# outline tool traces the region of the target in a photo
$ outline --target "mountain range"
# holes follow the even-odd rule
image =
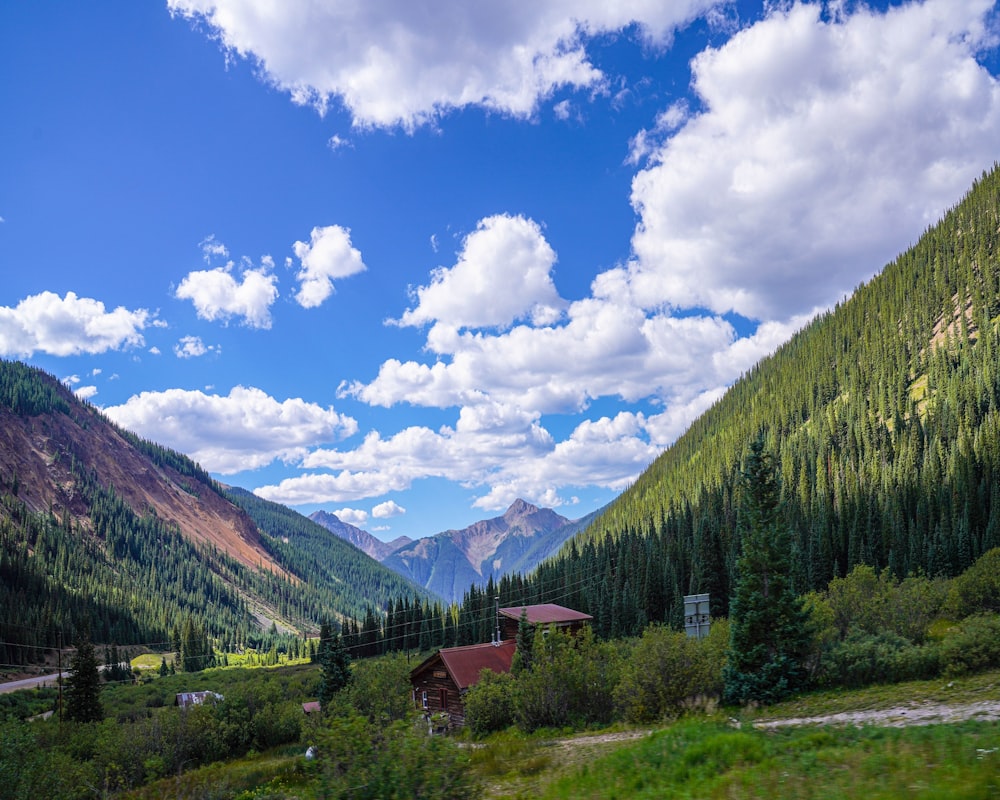
[[[488,616],[495,600],[477,587],[494,579],[503,605],[554,601],[593,615],[598,635],[634,635],[650,621],[682,622],[683,594],[709,592],[714,615],[726,614],[740,548],[742,463],[750,443],[760,438],[780,471],[781,521],[792,531],[792,583],[799,593],[821,588],[862,562],[895,574],[956,575],[1000,541],[1000,169],[978,179],[962,202],[874,278],[807,326],[738,381],[601,514],[573,521],[518,500],[500,517],[398,546],[378,562],[347,541],[311,520],[242,490],[220,485],[187,457],[119,429],[49,374],[15,361],[0,361],[0,609],[0,662],[17,665],[88,627],[96,641],[165,645],[178,624],[192,616],[214,636],[238,643],[259,639],[268,630],[309,630],[326,616],[362,618],[376,628],[384,608],[421,619],[434,594],[462,601],[456,629],[464,634]],[[439,608],[433,619],[456,621]]]
[[[472,585],[485,586],[491,578],[496,581],[505,575],[529,572],[542,561],[554,554],[566,541],[588,525],[599,515],[600,510],[577,520],[570,520],[549,509],[542,509],[518,498],[501,516],[476,522],[462,530],[450,530],[414,541],[405,537],[386,543],[324,511],[316,511],[309,518],[361,549],[386,566],[448,602],[458,602]]]
[[[0,662],[13,665],[33,660],[38,649],[73,640],[86,628],[96,641],[162,646],[188,617],[224,642],[250,642],[266,630],[296,632],[315,630],[326,617],[360,618],[371,608],[381,609],[399,596],[429,598],[423,590],[296,512],[220,484],[186,456],[142,439],[112,424],[95,407],[78,399],[53,376],[19,362],[0,360],[0,603]]]

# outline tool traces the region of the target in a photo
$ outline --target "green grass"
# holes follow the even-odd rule
[[[1000,672],[992,671],[954,679],[938,678],[931,680],[872,686],[852,691],[834,690],[804,694],[774,706],[743,710],[739,715],[742,721],[758,721],[795,717],[817,716],[835,713],[881,709],[925,703],[938,703],[956,705],[1000,699]]]
[[[188,800],[288,800],[313,796],[309,792],[310,777],[307,764],[302,755],[303,748],[280,748],[266,754],[210,765],[151,783],[139,789],[122,795],[123,800],[157,800],[168,797],[184,798]]]
[[[602,800],[656,798],[801,798],[805,800],[836,800],[861,797],[870,800],[904,797],[943,800],[947,798],[994,798],[1000,795],[1000,729],[992,723],[969,723],[900,729],[880,728],[801,728],[770,732],[750,728],[734,729],[722,720],[678,722],[635,743],[626,744],[544,785],[534,795],[540,798],[593,798]]]
[[[1000,798],[1000,724],[975,722],[903,728],[808,726],[767,730],[753,728],[751,722],[794,717],[809,717],[841,712],[884,709],[916,703],[964,704],[1000,698],[1000,671],[950,680],[937,680],[808,694],[766,709],[727,710],[727,716],[690,718],[648,732],[639,740],[609,742],[585,737],[558,741],[504,734],[486,740],[473,757],[473,767],[484,782],[489,798],[590,798],[604,800],[640,798],[802,798],[809,800],[920,798],[927,800]]]

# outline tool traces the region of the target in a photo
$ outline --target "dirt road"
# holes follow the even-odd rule
[[[58,673],[45,675],[2,683],[0,683],[0,694],[5,693],[34,688],[45,685],[55,685],[58,678]],[[64,671],[62,674],[64,681],[69,673]]]

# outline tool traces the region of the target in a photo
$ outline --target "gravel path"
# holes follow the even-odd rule
[[[1000,701],[982,701],[962,704],[924,703],[885,709],[845,712],[808,717],[797,717],[753,722],[755,728],[768,729],[789,726],[818,725],[872,725],[888,727],[900,727],[960,722],[968,720],[987,721],[1000,720]]]

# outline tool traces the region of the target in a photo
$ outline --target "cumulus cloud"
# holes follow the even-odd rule
[[[307,449],[339,440],[356,432],[356,420],[297,397],[279,401],[257,388],[236,386],[226,396],[179,389],[137,394],[122,405],[105,408],[105,414],[115,422],[151,440],[162,443],[190,456],[211,472],[229,474],[262,467],[278,459],[289,461],[300,459]]]
[[[765,19],[732,37],[725,45],[699,53],[692,63],[694,87],[703,110],[672,121],[682,125],[650,156],[651,166],[635,175],[631,200],[640,218],[632,243],[637,259],[629,278],[641,306],[705,307],[721,314],[731,310],[756,320],[786,319],[844,296],[912,242],[952,204],[995,157],[1000,134],[1000,85],[975,59],[986,36],[984,20],[994,4],[991,0],[928,0],[876,12],[859,3],[851,14],[842,9],[825,19],[821,3],[778,5]]]
[[[174,352],[177,357],[185,359],[199,357],[211,352],[218,352],[219,348],[214,345],[210,345],[206,346],[200,337],[190,335],[182,337],[180,341],[174,346]]]
[[[606,76],[591,62],[585,48],[586,38],[638,24],[646,40],[659,46],[668,43],[674,31],[714,5],[718,0],[676,0],[668,3],[643,0],[609,3],[599,0],[553,0],[543,3],[498,2],[476,3],[454,0],[418,5],[402,0],[374,3],[363,0],[329,3],[289,0],[278,5],[262,0],[167,0],[171,14],[204,23],[227,51],[252,60],[270,83],[290,93],[296,103],[311,104],[324,113],[332,99],[340,102],[351,114],[356,126],[401,126],[408,129],[434,120],[451,109],[475,106],[519,117],[529,116],[558,88],[591,89],[604,85]]]
[[[143,346],[144,338],[141,332],[148,327],[157,325],[155,314],[145,309],[129,310],[120,306],[108,312],[104,303],[95,299],[78,297],[74,292],[67,292],[64,298],[48,291],[22,299],[15,307],[0,307],[0,356],[29,357],[36,352],[57,356],[67,356],[102,353],[107,351]]]
[[[310,243],[296,241],[292,249],[303,265],[297,276],[301,286],[294,299],[304,308],[319,307],[334,291],[333,281],[359,273],[366,269],[359,251],[351,245],[350,230],[336,225],[312,228]]]
[[[307,473],[257,490],[262,497],[290,504],[355,501],[405,490],[424,477],[444,478],[479,491],[477,507],[499,510],[518,496],[549,506],[565,504],[570,486],[625,487],[741,374],[913,241],[995,159],[1000,133],[1000,88],[975,57],[987,43],[986,16],[995,4],[987,0],[929,0],[873,11],[862,4],[768,3],[765,18],[691,61],[695,101],[672,101],[630,144],[628,161],[637,167],[630,200],[638,216],[629,259],[597,275],[587,297],[564,302],[555,287],[556,254],[536,221],[510,213],[484,218],[464,240],[455,264],[434,270],[395,324],[426,329],[426,360],[384,360],[374,380],[346,385],[342,393],[374,406],[412,405],[458,409],[454,424],[436,429],[414,425],[389,436],[372,431],[354,448],[315,447],[300,460]],[[542,24],[559,4],[542,4],[492,31],[479,23],[500,6],[449,8],[459,29],[475,17],[484,68],[460,46],[426,50],[423,61],[412,55],[442,34],[402,13],[379,42],[410,34],[393,59],[364,36],[329,55],[325,71],[311,73],[288,48],[298,6],[285,4],[268,28],[226,3],[173,0],[173,10],[206,20],[227,47],[255,58],[274,83],[317,105],[339,97],[360,125],[419,125],[452,108],[472,104],[527,115],[559,85],[593,88],[605,79],[586,58],[586,36],[606,29],[610,18],[644,21],[648,37],[667,36],[671,24],[634,9],[592,10],[585,1],[564,33]],[[553,53],[568,70],[560,80],[537,80],[553,62],[533,61],[521,95],[503,93],[499,73],[508,42],[528,41],[526,53]],[[649,406],[606,416],[589,411],[607,397]],[[555,437],[542,421],[552,415],[578,415],[573,432]],[[493,87],[466,95],[452,79],[452,67],[463,62],[471,85]],[[680,9],[651,4],[676,21],[710,5],[692,2]],[[726,317],[732,311],[756,323],[752,335],[739,335]],[[345,28],[368,32],[374,11],[365,7]],[[311,20],[316,31],[350,5]],[[733,22],[727,15],[710,21],[721,30]],[[562,102],[552,108],[557,116],[576,106]]]
[[[97,387],[93,385],[84,385],[78,387],[73,390],[75,396],[82,400],[87,400],[99,393]]]
[[[366,511],[360,509],[346,508],[341,508],[332,513],[342,522],[358,527],[362,526],[368,521],[369,515]]]
[[[432,272],[430,285],[416,289],[417,306],[404,313],[398,324],[417,326],[438,321],[451,328],[505,327],[520,318],[529,317],[540,324],[558,319],[563,303],[550,276],[557,257],[536,222],[520,216],[498,215],[480,220],[476,230],[465,238],[457,263],[452,268],[438,268]]]
[[[630,402],[652,396],[664,399],[690,396],[706,386],[729,382],[752,363],[739,364],[737,357],[713,361],[714,355],[735,345],[735,331],[724,319],[708,316],[673,317],[664,312],[648,316],[625,296],[595,296],[570,304],[563,325],[540,327],[520,325],[500,334],[460,333],[437,326],[428,334],[427,349],[442,357],[432,364],[391,359],[383,362],[375,379],[368,384],[354,383],[343,391],[368,403],[388,407],[402,402],[433,407],[476,406],[486,398],[536,414],[579,412],[600,396],[614,396]]]
[[[406,513],[406,509],[400,506],[394,501],[390,500],[379,504],[372,508],[372,517],[379,519],[386,519],[400,516]]]
[[[273,264],[266,257],[259,268],[245,267],[238,278],[233,276],[234,264],[230,262],[224,266],[208,270],[192,271],[182,280],[175,293],[176,298],[192,300],[199,317],[206,320],[227,322],[233,318],[241,318],[247,326],[267,330],[271,325],[270,307],[278,297],[277,280],[271,271]]]

